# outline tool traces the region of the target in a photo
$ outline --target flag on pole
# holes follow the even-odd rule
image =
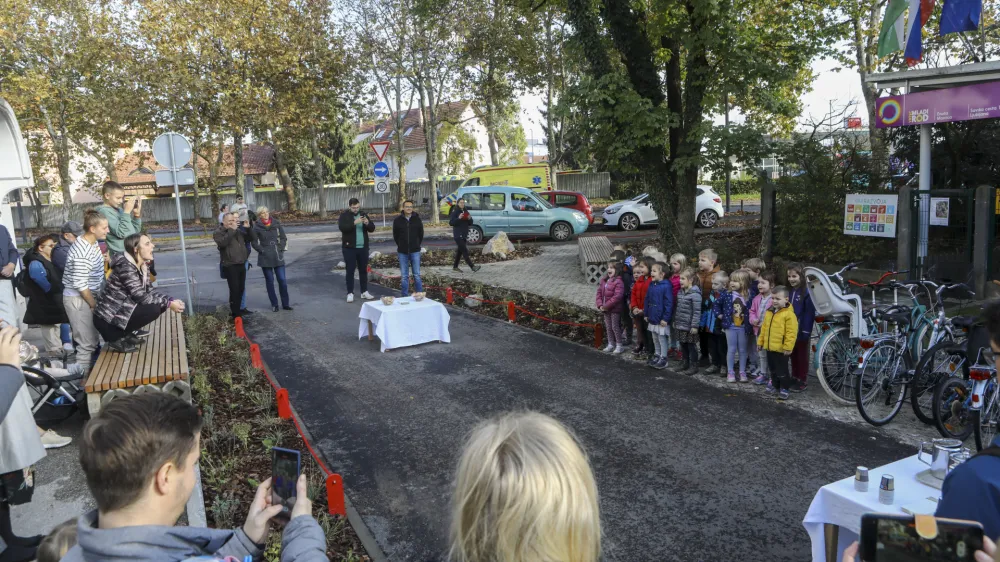
[[[883,57],[903,49],[903,41],[905,29],[905,24],[904,17],[907,5],[907,0],[889,0],[886,7],[879,38],[877,55]]]
[[[939,33],[942,36],[950,33],[977,30],[980,24],[982,11],[982,0],[944,0],[942,8]]]
[[[914,66],[922,60],[922,29],[930,17],[935,4],[935,0],[910,0],[907,24],[907,35],[905,41],[904,55],[908,66]]]

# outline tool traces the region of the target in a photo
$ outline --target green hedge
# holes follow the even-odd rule
[[[759,193],[760,189],[758,182],[759,180],[755,178],[747,179],[739,179],[731,178],[730,193],[733,194]],[[717,193],[725,195],[725,178],[721,179],[713,179],[709,183]]]

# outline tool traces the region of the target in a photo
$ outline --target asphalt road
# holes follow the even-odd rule
[[[358,302],[346,304],[343,274],[330,272],[340,255],[339,244],[295,242],[289,252],[288,274],[294,312],[260,312],[249,317],[247,328],[332,467],[343,475],[349,497],[389,560],[438,560],[445,547],[450,483],[462,439],[477,421],[507,410],[536,409],[557,417],[577,432],[591,458],[601,496],[606,561],[805,560],[811,555],[808,537],[800,523],[818,487],[853,473],[856,465],[879,466],[913,452],[869,430],[820,419],[755,394],[730,394],[675,374],[634,367],[609,355],[516,326],[451,309],[451,345],[433,344],[379,353],[378,342],[358,341]],[[212,248],[190,252],[200,307],[222,304],[227,296]],[[249,308],[266,311],[263,283],[258,270],[250,270]],[[161,278],[174,277],[179,268],[177,251],[157,256]],[[182,284],[165,288],[181,296]]]

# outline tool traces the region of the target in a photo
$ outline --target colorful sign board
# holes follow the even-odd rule
[[[930,200],[930,210],[929,225],[934,226],[948,226],[950,211],[950,199],[947,197],[932,197]]]
[[[845,222],[844,233],[848,235],[895,238],[898,206],[897,201],[898,195],[847,194],[845,204]]]
[[[876,128],[943,123],[994,118],[1000,118],[1000,81],[879,98],[876,102]]]
[[[845,119],[845,129],[858,129],[862,128],[862,119],[859,117],[849,117]]]

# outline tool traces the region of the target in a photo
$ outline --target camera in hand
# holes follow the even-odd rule
[[[922,562],[926,561],[953,562],[973,561],[975,551],[983,549],[983,527],[977,522],[948,519],[939,519],[925,514],[915,517],[883,514],[867,514],[862,517],[859,554],[862,562]]]
[[[297,482],[301,471],[301,455],[299,451],[273,447],[272,452],[272,472],[271,501],[272,505],[281,505],[283,509],[281,513],[275,518],[285,523],[290,520],[290,512],[295,502]]]

